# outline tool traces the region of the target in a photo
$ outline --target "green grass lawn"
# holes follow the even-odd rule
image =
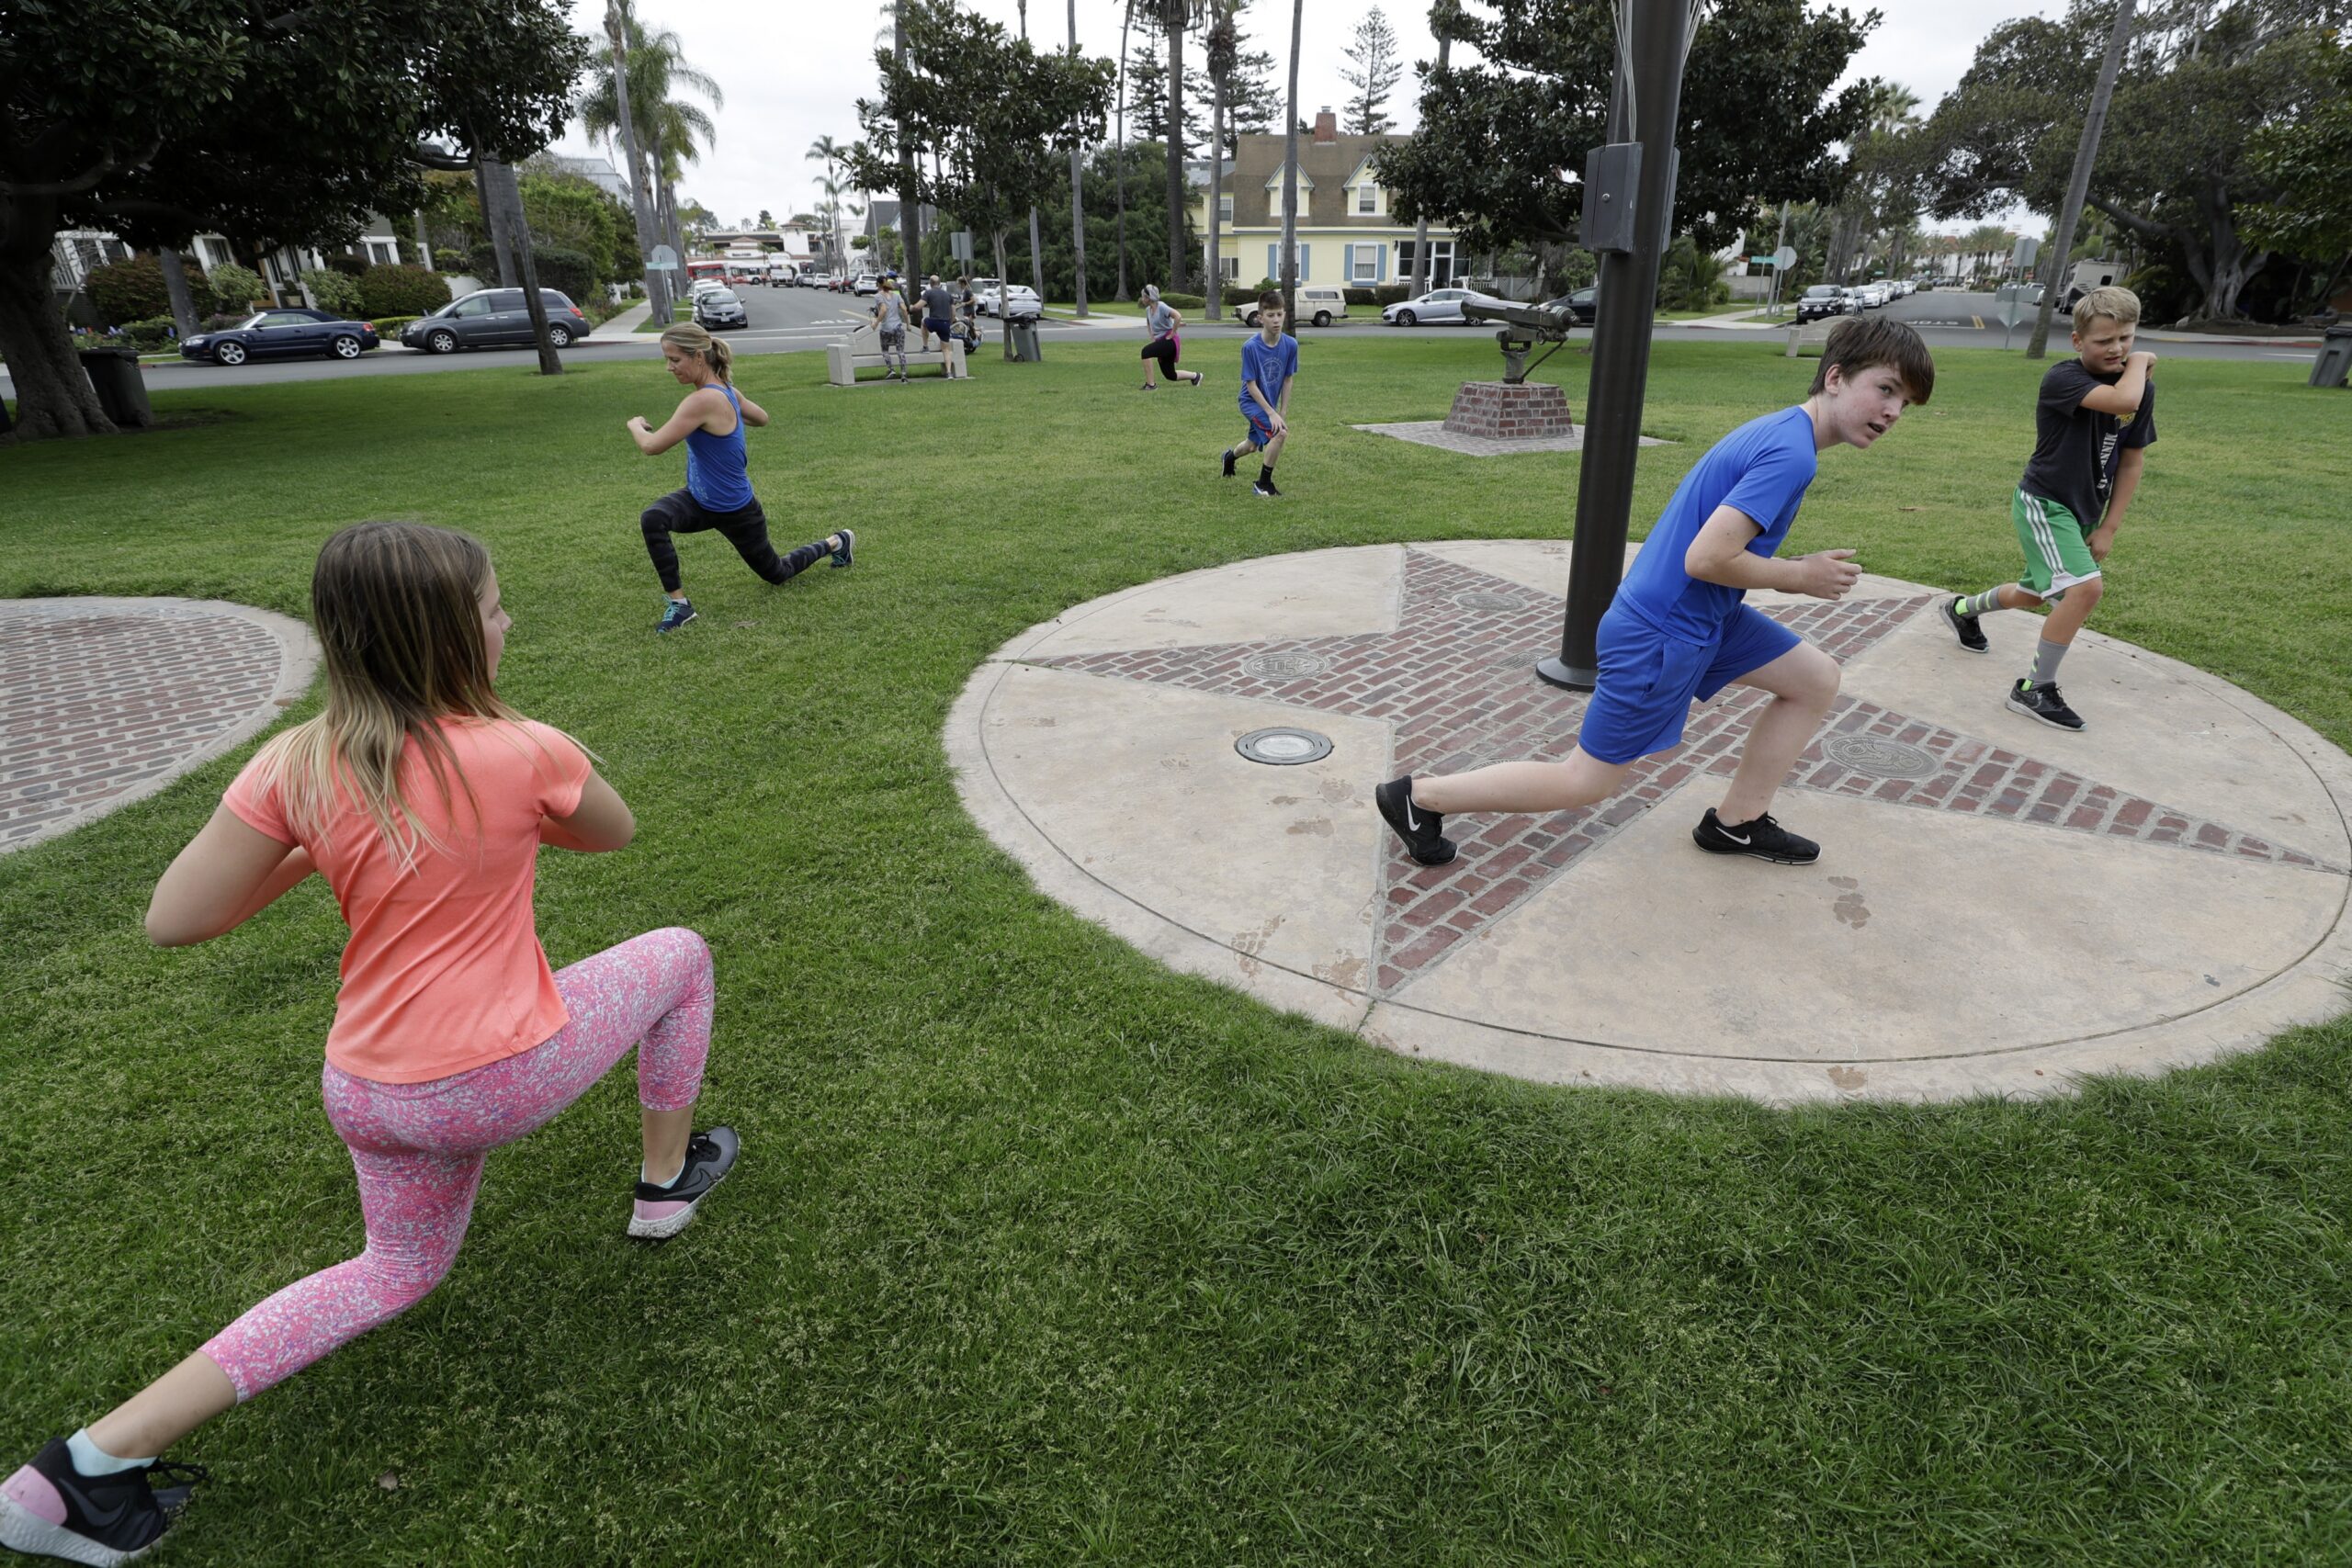
[[[1796,1110],[1531,1086],[1413,1063],[1159,966],[1039,896],[963,815],[939,741],[944,716],[978,660],[1020,629],[1106,591],[1242,557],[1362,542],[1566,533],[1577,458],[1472,459],[1347,428],[1442,414],[1459,380],[1492,376],[1491,344],[1364,337],[1309,346],[1277,506],[1213,475],[1238,424],[1229,396],[1134,396],[1131,344],[1049,345],[1040,367],[980,356],[972,387],[829,390],[817,354],[741,360],[741,382],[776,416],[750,450],[780,545],[855,525],[860,566],[767,588],[713,535],[680,541],[701,621],[664,641],[636,515],[683,468],[636,454],[622,422],[667,413],[677,389],[650,363],[483,369],[157,395],[175,429],[0,452],[0,595],[186,593],[301,613],[316,544],[344,522],[394,515],[468,527],[490,543],[513,615],[502,690],[594,748],[643,827],[624,853],[543,857],[541,932],[559,965],[655,925],[690,923],[717,951],[720,1002],[707,1106],[744,1132],[744,1166],[691,1233],[657,1251],[624,1240],[636,1106],[624,1071],[527,1144],[495,1156],[455,1274],[411,1314],[226,1417],[184,1449],[216,1475],[161,1560],[173,1564],[528,1562],[2343,1564],[2352,1554],[2352,1024],[2301,1031],[2252,1057],[2052,1103]],[[1,859],[0,1414],[9,1456],[86,1421],[267,1292],[359,1247],[352,1174],[317,1100],[343,928],[318,883],[214,944],[157,952],[138,925],[153,884],[251,748],[76,835]],[[2304,389],[2300,364],[2165,361],[2162,431],[2097,624],[2217,671],[2352,743],[2352,592],[2342,558],[2352,399]],[[1871,453],[1828,453],[1790,548],[1858,546],[1870,570],[1967,590],[2015,572],[2007,498],[2029,444],[2036,366],[1993,353],[1950,353],[1937,396]],[[1813,365],[1736,342],[1656,348],[1637,502],[1645,521],[1712,439],[1803,392]],[[2027,865],[1958,868],[2032,897]],[[1581,356],[1549,361],[1584,413]]]

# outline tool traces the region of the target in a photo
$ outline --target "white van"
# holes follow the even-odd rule
[[[1302,285],[1295,289],[1296,325],[1302,322],[1327,328],[1336,321],[1347,319],[1348,310],[1344,289],[1339,287]],[[1253,329],[1260,325],[1260,312],[1254,303],[1245,309],[1244,321]]]

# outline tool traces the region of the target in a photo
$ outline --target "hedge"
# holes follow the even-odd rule
[[[102,321],[110,325],[126,325],[132,321],[161,317],[168,319],[171,309],[167,289],[159,263],[153,255],[141,255],[93,268],[85,281],[85,290]],[[187,265],[191,293],[202,299],[205,288],[201,272],[191,264]]]
[[[175,342],[177,325],[170,316],[165,315],[120,323],[119,330],[119,341],[146,353],[160,350]]]
[[[442,275],[414,265],[380,264],[369,267],[359,282],[359,310],[368,320],[387,316],[427,314],[449,303],[452,297],[448,284]]]
[[[375,326],[381,340],[388,342],[396,341],[401,331],[422,317],[412,314],[408,315],[379,316],[368,318],[369,323]]]
[[[1205,299],[1202,296],[1169,291],[1163,291],[1160,297],[1163,303],[1182,311],[1195,311],[1205,309]]]

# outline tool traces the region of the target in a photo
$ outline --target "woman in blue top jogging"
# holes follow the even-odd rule
[[[655,430],[641,417],[631,417],[627,427],[641,452],[657,457],[684,441],[687,447],[687,488],[669,493],[642,513],[641,525],[648,551],[670,602],[656,632],[669,633],[695,618],[695,612],[684,591],[672,535],[716,530],[732,544],[753,571],[771,583],[782,583],[829,555],[837,568],[853,564],[855,535],[846,528],[779,557],[769,540],[764,514],[749,481],[744,425],[767,426],[769,413],[730,385],[730,351],[698,324],[682,323],[665,330],[660,340],[668,372],[690,391],[666,423]]]

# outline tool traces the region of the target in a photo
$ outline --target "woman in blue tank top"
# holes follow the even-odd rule
[[[640,416],[627,422],[632,438],[646,456],[660,456],[683,441],[687,447],[686,487],[662,497],[640,514],[646,547],[670,602],[656,632],[670,633],[696,617],[684,589],[672,535],[716,530],[731,543],[754,572],[771,583],[783,583],[827,556],[838,569],[854,563],[854,534],[847,528],[780,557],[768,538],[765,518],[749,480],[744,426],[766,427],[769,414],[730,384],[731,353],[697,323],[680,323],[662,333],[661,344],[668,373],[689,391],[669,421],[657,430]]]

